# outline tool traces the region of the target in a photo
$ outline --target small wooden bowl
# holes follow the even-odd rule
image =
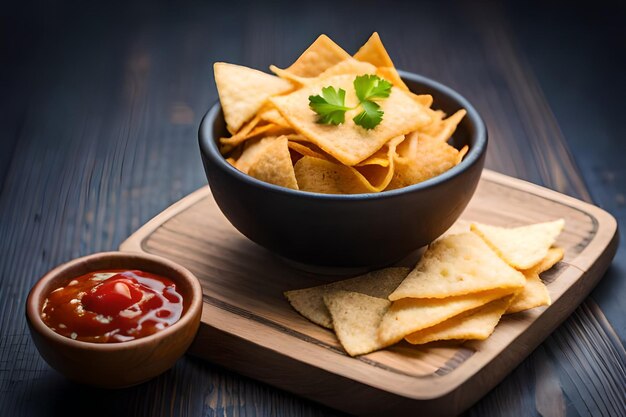
[[[144,382],[166,371],[183,355],[193,340],[199,327],[202,305],[202,289],[194,275],[182,266],[160,257],[136,253],[106,252],[79,258],[57,267],[45,275],[31,290],[26,305],[26,315],[32,337],[38,350],[47,363],[70,379],[78,382],[105,388],[123,388]],[[89,272],[104,269],[138,269],[168,277],[176,283],[178,289],[183,296],[184,310],[180,320],[171,326],[152,335],[132,341],[116,343],[93,343],[70,339],[56,333],[45,324],[40,316],[44,300],[51,291],[72,279]]]

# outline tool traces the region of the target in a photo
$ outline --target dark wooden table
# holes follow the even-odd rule
[[[617,3],[596,4],[587,9],[569,3],[545,5],[525,2],[303,2],[295,1],[267,2],[180,3],[170,2],[16,2],[2,6],[0,129],[0,416],[78,415],[159,416],[267,415],[294,416],[333,415],[338,412],[187,356],[165,375],[138,387],[117,391],[102,391],[72,384],[47,366],[39,356],[29,337],[23,313],[26,294],[38,277],[57,264],[85,254],[114,249],[138,227],[172,203],[206,183],[199,156],[196,133],[200,118],[216,98],[211,63],[220,60],[265,69],[271,62],[284,67],[322,31],[353,52],[374,30],[379,31],[398,67],[438,79],[465,94],[484,116],[490,132],[488,167],[593,202],[612,212],[622,223],[626,218],[626,127],[624,114],[626,47],[626,10]],[[626,357],[623,345],[626,338],[626,250],[622,244],[611,268],[590,298],[526,360],[496,388],[466,413],[472,416],[626,416]]]

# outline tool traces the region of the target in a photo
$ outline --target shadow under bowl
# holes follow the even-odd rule
[[[488,140],[485,124],[475,108],[462,96],[454,90],[426,77],[401,71],[401,75],[410,90],[418,94],[431,94],[434,99],[433,108],[440,109],[449,114],[463,108],[467,110],[467,114],[458,127],[450,143],[457,148],[469,145],[469,151],[462,162],[439,176],[411,186],[379,193],[344,195],[320,194],[289,189],[260,181],[239,171],[228,163],[219,152],[218,143],[220,137],[228,136],[220,104],[216,103],[204,117],[199,130],[199,143],[206,175],[216,203],[227,218],[239,231],[251,240],[293,263],[326,268],[362,268],[371,269],[391,264],[433,241],[447,230],[458,219],[475,192],[484,164]]]
[[[77,382],[105,388],[123,388],[144,382],[166,371],[183,355],[193,340],[198,330],[202,308],[202,289],[194,275],[182,266],[160,257],[135,253],[105,252],[82,257],[59,266],[48,273],[31,289],[26,306],[26,316],[32,338],[38,350],[47,363],[68,378]],[[44,323],[41,317],[43,303],[50,292],[59,287],[65,285],[72,279],[90,272],[111,269],[137,269],[167,277],[173,281],[183,298],[183,313],[180,319],[172,325],[149,336],[131,341],[116,343],[93,343],[70,339],[55,332]]]

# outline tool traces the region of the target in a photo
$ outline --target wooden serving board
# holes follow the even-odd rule
[[[163,256],[184,265],[198,277],[204,289],[204,306],[200,331],[190,350],[193,354],[256,379],[351,413],[379,415],[419,410],[419,415],[450,415],[460,413],[495,386],[561,323],[578,305],[595,285],[608,267],[617,247],[617,225],[615,219],[600,208],[532,184],[485,170],[475,195],[459,222],[478,221],[496,225],[512,226],[564,218],[567,224],[557,243],[566,250],[565,260],[541,276],[547,284],[553,303],[549,306],[503,317],[494,334],[483,342],[434,343],[420,347],[403,344],[356,358],[349,357],[342,349],[332,332],[309,322],[292,309],[282,294],[285,290],[303,288],[339,279],[297,270],[240,234],[224,217],[211,196],[210,187],[204,187],[175,204],[143,226],[120,246],[122,251],[139,251]],[[401,264],[413,266],[418,254],[404,260]]]

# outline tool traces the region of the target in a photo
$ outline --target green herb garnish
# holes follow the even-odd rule
[[[309,107],[319,115],[317,123],[326,124],[338,125],[345,122],[345,112],[361,105],[362,111],[352,119],[358,125],[366,129],[372,129],[378,125],[382,120],[384,113],[373,99],[383,99],[389,97],[392,87],[391,83],[375,75],[364,75],[356,77],[353,83],[357,97],[359,100],[359,105],[352,107],[345,107],[345,90],[341,89],[336,90],[333,86],[322,88],[322,95],[309,96]]]
[[[335,88],[329,86],[322,89],[322,95],[309,96],[309,107],[319,115],[317,123],[339,125],[345,121],[345,112],[351,108],[345,106],[345,90],[341,89],[335,90]]]

